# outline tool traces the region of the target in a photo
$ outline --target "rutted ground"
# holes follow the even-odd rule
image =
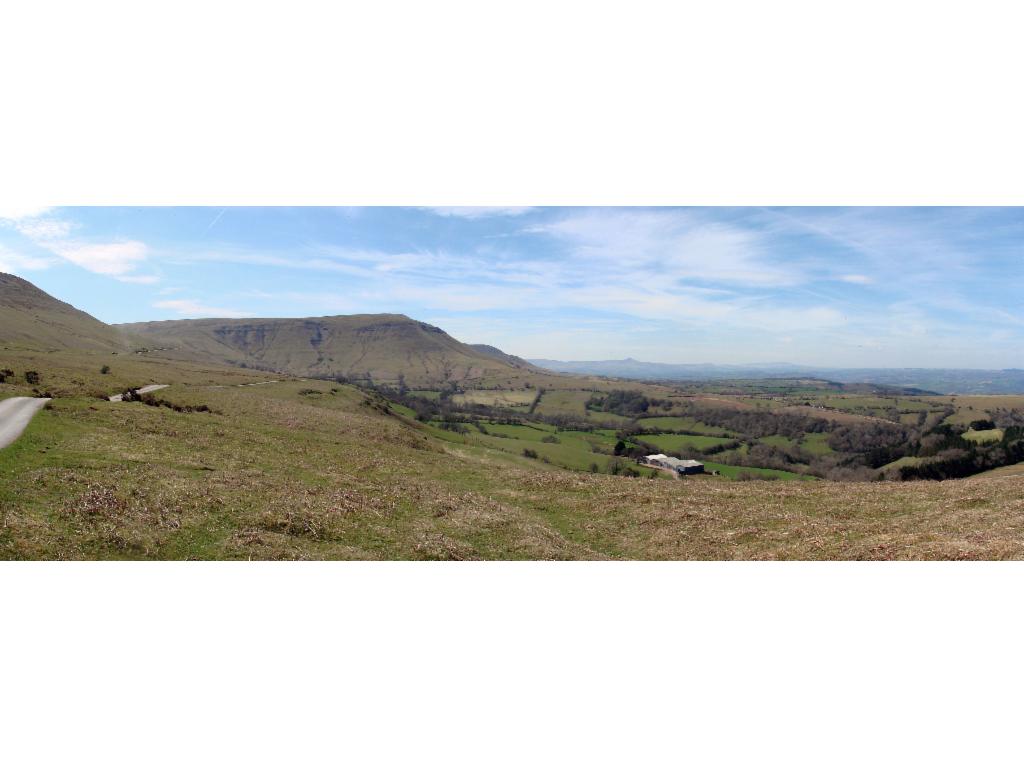
[[[1024,477],[1012,476],[929,483],[730,483],[709,478],[676,482],[567,472],[482,447],[446,443],[432,437],[420,424],[383,412],[383,404],[355,389],[321,382],[286,382],[258,387],[171,386],[161,398],[183,406],[208,405],[212,412],[182,412],[143,403],[108,403],[85,398],[60,398],[34,420],[20,440],[0,455],[0,556],[11,558],[603,558],[1018,558],[1024,556]]]

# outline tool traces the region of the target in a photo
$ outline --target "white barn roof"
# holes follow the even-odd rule
[[[651,462],[656,462],[674,468],[691,468],[704,466],[702,463],[694,460],[684,460],[662,454],[654,454],[645,457],[646,461]]]

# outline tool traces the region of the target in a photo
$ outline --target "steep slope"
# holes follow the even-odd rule
[[[365,377],[381,382],[395,382],[402,376],[409,385],[433,385],[450,381],[463,382],[515,377],[533,368],[515,365],[455,340],[441,329],[397,314],[378,314],[304,318],[260,319],[207,319],[137,323],[119,327],[148,339],[151,343],[197,360],[225,362],[268,370],[283,371],[299,375]]]
[[[496,347],[485,344],[470,344],[468,346],[480,353],[506,363],[514,367],[538,371],[538,368],[526,360],[520,357],[506,353]]]
[[[125,332],[108,325],[64,302],[58,300],[21,278],[0,272],[0,346],[17,349],[48,350],[112,351],[124,349],[132,340]]]

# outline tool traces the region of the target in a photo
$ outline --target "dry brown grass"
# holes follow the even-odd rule
[[[1024,557],[1024,477],[996,477],[934,483],[735,483],[713,478],[672,482],[562,471],[486,449],[439,442],[415,424],[368,407],[361,392],[314,383],[289,382],[261,387],[170,387],[165,397],[183,404],[206,402],[218,413],[181,413],[139,404],[60,399],[38,416],[17,446],[0,454],[0,555],[8,558],[507,559],[993,559]],[[319,397],[299,396],[299,388],[321,387]]]

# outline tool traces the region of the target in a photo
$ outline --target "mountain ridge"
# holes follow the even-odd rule
[[[69,349],[97,351],[120,351],[126,349],[135,341],[129,333],[106,324],[85,312],[52,296],[28,281],[9,273],[0,273],[0,343],[10,346],[40,350],[53,349],[58,350]]]
[[[404,381],[418,386],[506,377],[534,370],[528,363],[517,364],[497,348],[479,349],[456,340],[440,328],[398,313],[385,313],[294,318],[209,318],[125,324],[117,327],[192,358],[318,377],[343,377],[386,382]]]

